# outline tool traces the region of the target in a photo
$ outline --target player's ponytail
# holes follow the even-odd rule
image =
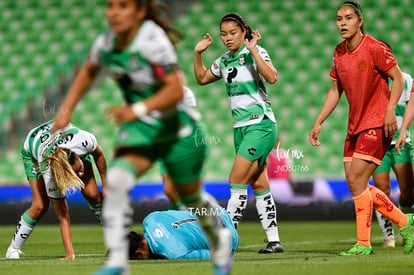
[[[226,21],[232,21],[237,23],[243,31],[246,30],[245,39],[247,39],[250,41],[252,38],[252,30],[250,26],[244,19],[240,14],[234,13],[231,13],[227,14],[222,18],[220,22],[220,27],[222,23]]]
[[[166,3],[162,3],[162,1],[144,0],[136,0],[140,8],[146,8],[146,14],[145,19],[149,19],[152,20],[160,26],[166,33],[170,40],[174,45],[178,42],[183,38],[183,34],[171,26],[171,23],[169,23],[169,18],[171,15],[170,7]]]
[[[83,189],[85,186],[82,180],[78,176],[73,169],[71,164],[73,164],[77,156],[67,148],[58,147],[51,155],[44,156],[49,161],[50,169],[57,189],[59,193],[64,194],[79,189]]]

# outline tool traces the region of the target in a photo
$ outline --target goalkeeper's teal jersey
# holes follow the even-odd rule
[[[174,210],[160,211],[151,213],[144,219],[142,225],[144,232],[144,236],[148,242],[151,252],[157,255],[161,255],[168,259],[207,259],[212,258],[209,249],[209,244],[204,232],[200,226],[195,215],[189,211],[185,210],[178,211]],[[230,230],[232,234],[232,253],[238,248],[239,239],[238,234],[228,213],[224,208],[219,207],[214,210],[217,210],[216,214],[220,216],[226,228]]]

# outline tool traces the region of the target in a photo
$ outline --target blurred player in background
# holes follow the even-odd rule
[[[399,208],[405,213],[410,213],[413,211],[412,206],[414,203],[414,193],[413,156],[411,137],[409,129],[406,136],[405,145],[404,149],[400,149],[400,153],[397,153],[395,146],[396,141],[399,136],[401,126],[407,103],[410,99],[410,95],[413,91],[413,78],[408,74],[403,72],[404,82],[404,88],[395,110],[397,118],[398,129],[391,143],[391,147],[389,148],[381,162],[381,165],[377,167],[373,174],[374,185],[382,191],[389,197],[391,192],[390,177],[391,168],[394,172],[400,189]],[[389,247],[395,247],[395,238],[392,223],[377,211],[375,211],[378,222],[383,236],[384,246]],[[391,48],[387,43],[387,47]]]
[[[186,206],[200,210],[195,212],[210,242],[215,274],[229,274],[232,265],[231,242],[231,234],[223,225],[219,217],[211,214],[218,205],[214,198],[202,194],[201,175],[206,155],[206,144],[197,144],[194,140],[194,135],[204,136],[205,132],[199,121],[199,117],[194,117],[192,109],[180,104],[184,94],[184,77],[178,62],[173,44],[182,35],[174,30],[165,18],[161,18],[162,3],[157,1],[121,0],[107,0],[106,17],[110,30],[99,35],[93,44],[89,57],[79,72],[72,84],[56,119],[55,130],[64,127],[71,119],[71,115],[76,105],[93,82],[101,68],[105,68],[118,84],[122,91],[126,105],[111,107],[108,111],[108,118],[113,120],[119,127],[115,145],[114,159],[107,172],[107,189],[103,209],[105,243],[109,251],[109,257],[104,266],[95,274],[128,274],[128,241],[126,237],[132,224],[133,211],[129,192],[135,184],[136,176],[141,176],[152,167],[154,162],[161,159],[182,201]]]
[[[69,210],[65,197],[66,193],[80,189],[90,208],[101,223],[101,206],[103,197],[98,188],[93,169],[92,156],[102,181],[103,192],[105,192],[106,184],[105,180],[106,170],[106,161],[104,153],[93,134],[78,128],[70,124],[53,134],[51,131],[54,121],[49,121],[31,130],[25,140],[21,151],[26,174],[32,193],[32,205],[22,214],[10,245],[6,253],[6,259],[18,259],[22,253],[21,248],[32,232],[38,222],[48,209],[51,201],[60,224],[60,229],[66,254],[63,259],[74,259],[75,255],[72,243]]]
[[[357,242],[350,250],[339,252],[341,256],[356,255],[368,255],[373,253],[370,240],[371,227],[373,208],[400,227],[400,233],[404,239],[404,253],[410,253],[413,248],[412,226],[413,222],[412,214],[406,215],[391,202],[387,195],[377,188],[368,184],[369,179],[381,161],[389,147],[393,136],[397,130],[397,122],[395,114],[395,108],[402,92],[404,81],[396,60],[393,54],[384,43],[364,33],[364,22],[362,9],[360,5],[352,1],[346,1],[338,6],[336,18],[336,25],[341,36],[344,40],[335,48],[333,61],[330,72],[332,84],[327,94],[323,105],[309,133],[309,141],[314,146],[320,146],[318,138],[322,124],[334,110],[344,91],[349,104],[349,113],[347,134],[344,147],[344,166],[348,187],[353,196],[356,218]],[[388,78],[392,79],[391,94],[388,82]]]
[[[221,79],[225,81],[227,95],[228,93],[234,125],[234,141],[236,156],[229,178],[231,196],[228,202],[227,209],[231,216],[236,228],[242,218],[247,205],[248,184],[252,186],[256,199],[256,206],[262,225],[267,237],[267,246],[258,253],[267,253],[284,252],[280,241],[276,216],[276,206],[270,188],[266,165],[267,157],[274,145],[277,137],[276,121],[271,107],[271,103],[265,87],[265,81],[274,84],[277,80],[277,72],[266,50],[256,43],[262,38],[258,30],[253,31],[240,14],[231,13],[224,16],[220,22],[220,33],[222,42],[228,51],[221,56],[207,69],[203,62],[202,54],[214,41],[208,33],[195,45],[194,62],[194,72],[198,83],[204,85]]]
[[[183,210],[187,208],[180,198],[174,186],[174,184],[163,162],[164,161],[159,161],[160,168],[160,172],[162,179],[164,190],[164,192],[168,199],[169,203],[169,209],[174,210]],[[194,115],[198,114],[195,108],[196,106],[196,98],[194,92],[188,87],[184,85],[184,97],[180,104],[183,107],[193,109]]]
[[[178,211],[174,210],[154,212],[145,217],[142,223],[143,234],[132,231],[128,234],[129,242],[129,260],[160,259],[210,259],[211,255],[208,241],[192,209]],[[232,254],[236,251],[239,241],[239,236],[227,211],[219,206],[217,214],[221,219],[226,228],[228,228],[232,236]],[[160,235],[161,230],[164,234]]]

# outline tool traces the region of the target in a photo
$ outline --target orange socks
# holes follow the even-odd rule
[[[369,247],[371,247],[370,240],[370,235],[372,218],[373,210],[373,202],[369,188],[359,195],[355,197],[353,197],[354,201],[355,210],[356,216],[357,242],[359,244]]]
[[[398,208],[392,202],[382,191],[377,188],[373,186],[369,185],[368,189],[359,195],[355,197],[353,197],[354,201],[356,217],[357,237],[357,243],[371,248],[370,241],[370,235],[373,207],[385,217],[394,223],[398,224],[399,227],[403,227],[408,223],[406,215]]]
[[[371,195],[375,209],[379,212],[385,217],[394,223],[398,224],[399,227],[402,227],[406,225],[408,221],[406,216],[399,208],[395,206],[392,202],[387,196],[387,195],[377,188],[373,186],[369,185],[369,191]]]

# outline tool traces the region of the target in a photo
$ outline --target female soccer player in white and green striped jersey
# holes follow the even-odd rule
[[[410,213],[413,211],[412,207],[414,203],[414,186],[413,163],[413,153],[410,129],[406,132],[405,148],[400,148],[400,152],[397,152],[395,144],[399,136],[402,123],[407,104],[410,100],[411,96],[414,91],[413,80],[409,74],[402,72],[404,80],[404,88],[395,110],[395,112],[397,119],[398,129],[394,136],[390,147],[385,154],[380,165],[375,170],[373,173],[373,177],[374,185],[382,191],[389,197],[391,192],[390,187],[390,171],[393,170],[398,182],[400,193],[398,204],[399,208],[405,213]],[[395,241],[393,224],[381,214],[377,211],[375,211],[377,219],[383,235],[384,242],[384,246],[389,247],[395,247]],[[391,49],[391,48],[387,43],[386,45]]]
[[[106,17],[110,30],[98,35],[93,44],[88,59],[80,70],[72,85],[56,119],[55,129],[62,127],[70,121],[71,115],[76,105],[98,74],[99,70],[104,68],[117,83],[122,91],[126,105],[110,107],[108,114],[119,126],[114,157],[107,174],[107,190],[103,204],[104,236],[109,255],[105,265],[94,274],[128,274],[128,241],[126,237],[132,224],[133,211],[129,192],[135,184],[136,176],[141,176],[152,167],[155,161],[161,160],[173,182],[180,198],[187,207],[198,209],[197,216],[204,231],[209,238],[214,271],[218,274],[229,274],[232,265],[231,242],[231,234],[223,225],[219,217],[211,214],[211,210],[217,206],[217,202],[212,198],[204,195],[201,188],[201,174],[206,155],[206,146],[194,143],[194,134],[204,135],[204,131],[198,118],[193,116],[191,110],[180,106],[184,91],[183,74],[178,62],[173,43],[178,34],[167,21],[162,19],[159,2],[148,0],[107,0]]]
[[[279,237],[276,216],[276,206],[270,190],[270,186],[266,166],[266,160],[274,145],[277,137],[277,131],[276,122],[264,82],[273,83],[277,82],[277,72],[266,50],[256,43],[262,38],[258,30],[252,31],[249,25],[239,14],[231,13],[224,16],[220,22],[220,34],[222,42],[228,50],[213,63],[210,68],[206,68],[203,62],[202,54],[214,41],[208,33],[195,45],[194,68],[195,76],[199,84],[204,85],[221,79],[225,82],[234,124],[234,139],[236,155],[229,178],[231,195],[226,209],[231,215],[236,228],[244,213],[247,202],[247,192],[248,184],[251,184],[256,197],[256,206],[263,228],[266,232],[268,245],[258,253],[266,253],[283,252]]]
[[[36,127],[29,132],[23,144],[21,152],[26,175],[29,182],[32,194],[32,204],[22,215],[18,224],[10,245],[6,253],[6,259],[20,259],[21,249],[38,222],[48,209],[51,201],[59,221],[63,244],[65,249],[64,259],[75,259],[71,236],[69,210],[65,196],[68,191],[80,189],[99,222],[101,222],[102,195],[98,188],[92,165],[92,157],[102,180],[103,193],[105,190],[106,159],[103,151],[93,134],[78,128],[71,124],[52,134],[53,119]]]

